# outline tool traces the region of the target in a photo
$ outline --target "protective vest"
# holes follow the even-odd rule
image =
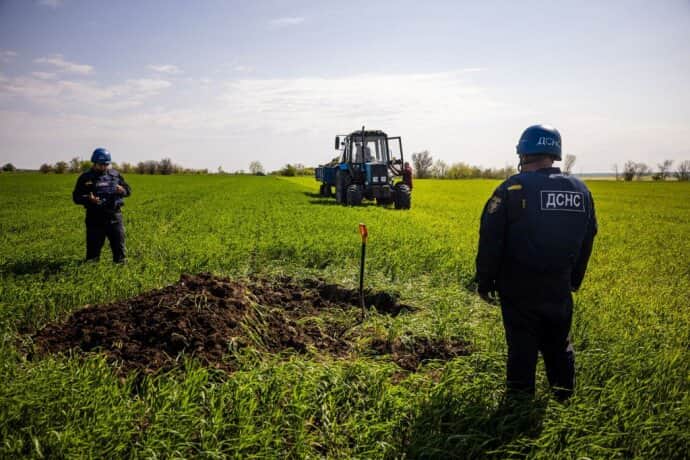
[[[93,180],[93,185],[94,195],[98,197],[101,201],[97,207],[109,211],[117,211],[124,203],[122,196],[116,193],[116,187],[120,184],[119,173],[114,170],[109,170],[99,176],[95,176]]]
[[[509,196],[508,226],[505,255],[508,261],[525,267],[535,272],[554,273],[570,271],[577,261],[592,218],[592,205],[590,192],[583,183],[574,177],[562,174],[558,168],[547,168],[538,171],[521,173],[512,177],[506,185]]]

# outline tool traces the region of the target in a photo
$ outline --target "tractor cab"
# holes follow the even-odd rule
[[[339,151],[339,163],[335,165],[325,165],[317,168],[316,178],[322,182],[321,194],[327,196],[331,195],[331,186],[335,186],[336,202],[346,205],[359,205],[364,198],[373,200],[382,205],[393,204],[400,209],[409,209],[411,200],[409,188],[395,179],[401,177],[403,161],[401,137],[389,137],[385,132],[377,130],[368,130],[364,128],[346,135],[335,136],[335,149]]]
[[[336,136],[335,141],[335,148],[341,151],[340,162],[351,165],[360,165],[368,163],[383,164],[390,168],[390,173],[395,176],[400,175],[401,171],[400,165],[402,164],[402,146],[400,137],[388,137],[384,131],[368,131],[364,130],[354,132],[348,135]]]
[[[350,163],[368,163],[372,162],[381,163],[387,163],[389,159],[386,134],[374,134],[362,136],[359,132],[345,137],[341,159],[341,162]]]

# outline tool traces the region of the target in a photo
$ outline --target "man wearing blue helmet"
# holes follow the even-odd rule
[[[524,131],[517,146],[520,173],[509,178],[496,189],[484,208],[481,219],[479,245],[476,262],[478,293],[484,300],[492,302],[499,295],[508,349],[507,376],[508,397],[534,394],[538,352],[542,353],[549,382],[558,400],[565,400],[572,394],[575,381],[574,352],[569,339],[573,305],[571,292],[579,289],[584,277],[597,229],[593,199],[585,184],[572,176],[562,174],[559,168],[553,167],[553,162],[561,160],[561,136],[557,129],[547,125],[534,125]]]
[[[105,148],[97,148],[93,153],[91,159],[92,167],[78,178],[73,194],[73,200],[76,204],[83,205],[86,210],[86,233],[87,251],[86,260],[95,261],[99,259],[101,250],[107,237],[112,250],[114,263],[123,263],[126,257],[125,234],[121,208],[124,204],[124,197],[130,196],[131,190],[129,186],[118,172],[110,167],[111,159],[110,153]]]

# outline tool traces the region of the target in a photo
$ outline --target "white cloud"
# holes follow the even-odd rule
[[[273,19],[268,22],[271,27],[283,27],[299,25],[305,21],[305,17],[282,17],[280,18]]]
[[[177,66],[169,64],[165,64],[167,65],[149,65],[148,68],[156,72],[160,73],[173,74],[178,74],[183,72],[177,67]]]
[[[257,123],[281,131],[289,131],[312,125],[315,118],[335,124],[345,120],[360,119],[364,122],[372,118],[384,122],[398,122],[417,119],[423,124],[425,119],[444,125],[487,111],[497,112],[496,104],[481,87],[465,81],[461,72],[396,75],[361,75],[339,78],[311,78],[260,80],[245,79],[229,82],[222,97],[228,107],[242,119],[252,124]]]
[[[38,4],[43,6],[47,6],[52,8],[55,9],[63,5],[64,1],[62,0],[39,0]]]
[[[578,155],[578,163],[586,170],[605,170],[610,162],[622,164],[624,159],[611,156],[603,167],[597,166],[594,152],[610,150],[630,133],[632,124],[609,125],[604,135],[597,136],[587,131],[603,117],[615,119],[615,112],[589,112],[585,110],[569,115],[556,109],[525,105],[518,99],[505,99],[496,91],[482,84],[481,74],[462,69],[452,72],[375,75],[367,74],[328,78],[262,79],[242,78],[224,81],[212,80],[212,87],[202,84],[200,79],[182,79],[174,85],[165,79],[128,79],[109,86],[88,80],[44,79],[36,76],[14,77],[0,74],[0,137],[8,144],[7,151],[32,152],[54,143],[68,152],[77,151],[83,143],[116,145],[129,156],[122,161],[136,161],[151,157],[151,151],[163,151],[177,162],[192,167],[215,169],[221,163],[226,170],[246,169],[250,160],[257,159],[268,169],[276,169],[287,163],[319,164],[333,157],[332,137],[365,126],[402,136],[406,154],[427,149],[436,157],[450,163],[459,161],[486,166],[499,167],[515,162],[514,145],[524,127],[543,119],[568,128],[568,151]],[[676,126],[666,132],[670,140],[690,138],[690,127]],[[641,147],[649,145],[647,130],[635,128],[639,133],[637,141]],[[642,150],[625,152],[631,158],[654,163],[655,158],[644,158]]]
[[[74,62],[65,61],[61,54],[56,54],[49,57],[44,57],[33,60],[36,64],[48,64],[57,67],[59,71],[67,73],[80,74],[84,75],[93,73],[93,67],[89,65],[73,63]]]
[[[251,66],[242,65],[238,65],[233,68],[234,71],[242,73],[249,73],[254,71],[256,69],[255,68]]]
[[[116,85],[100,85],[96,82],[88,81],[56,80],[49,78],[51,74],[35,72],[32,77],[3,78],[0,82],[0,101],[14,98],[34,105],[37,111],[48,111],[59,110],[64,113],[74,113],[81,114],[96,110],[120,110],[142,105],[145,99],[156,95],[173,85],[169,81],[158,79],[132,79]]]
[[[37,78],[45,80],[49,80],[54,79],[58,76],[54,73],[42,72],[33,72],[30,74]]]
[[[246,169],[249,159],[258,158],[269,170],[290,162],[316,164],[327,159],[333,135],[354,130],[363,125],[403,136],[406,152],[429,148],[434,156],[453,161],[458,148],[479,138],[485,143],[513,145],[514,139],[503,140],[496,136],[480,136],[478,132],[462,132],[458,127],[489,118],[504,121],[516,112],[492,99],[484,88],[471,82],[471,76],[461,70],[456,72],[398,75],[358,75],[336,78],[260,79],[247,78],[218,82],[218,94],[195,81],[184,81],[178,92],[167,93],[174,98],[159,98],[154,105],[148,98],[170,90],[171,82],[159,79],[133,79],[114,85],[100,85],[91,81],[44,80],[30,77],[8,79],[0,84],[0,101],[9,98],[25,98],[31,102],[46,127],[51,125],[49,112],[59,113],[50,132],[62,134],[67,120],[105,138],[109,136],[127,139],[127,148],[134,156],[144,146],[165,145],[169,156],[190,166],[215,168],[222,163],[226,169]],[[24,143],[28,146],[34,142],[26,132]],[[14,138],[20,134],[4,130]],[[6,114],[5,119],[20,116]],[[491,164],[489,159],[482,159],[482,163]]]
[[[17,56],[18,54],[17,52],[10,50],[0,50],[0,62],[8,63],[9,62],[13,60],[13,58]]]
[[[134,91],[143,95],[148,95],[155,94],[163,90],[172,86],[172,85],[169,81],[158,79],[132,79],[126,81],[124,87]]]
[[[142,105],[145,99],[150,98],[159,94],[173,85],[169,81],[158,79],[134,79],[130,80],[126,80],[124,84],[116,85],[106,88],[111,94],[106,101],[107,105],[117,109],[125,109],[131,107],[137,107]]]

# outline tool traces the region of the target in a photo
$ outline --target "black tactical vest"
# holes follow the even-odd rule
[[[508,261],[525,267],[535,272],[552,273],[564,272],[571,270],[578,258],[592,213],[590,194],[585,184],[573,177],[562,174],[557,168],[548,168],[537,171],[522,173],[512,177],[510,182],[516,184],[509,187],[509,197],[507,244],[505,253]]]
[[[94,195],[100,199],[100,203],[97,207],[110,212],[118,211],[124,203],[122,195],[116,193],[116,188],[120,181],[118,172],[113,170],[109,170],[99,176],[95,176],[93,182]]]

